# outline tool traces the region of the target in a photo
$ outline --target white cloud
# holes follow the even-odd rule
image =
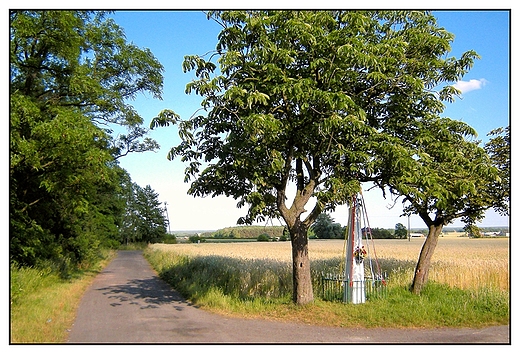
[[[453,86],[462,92],[463,94],[471,91],[480,89],[488,83],[489,82],[485,79],[472,79],[468,81],[457,81]]]

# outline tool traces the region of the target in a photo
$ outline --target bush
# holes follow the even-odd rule
[[[202,237],[197,235],[194,235],[189,237],[189,241],[192,243],[201,243],[206,241],[205,238]]]
[[[268,242],[270,241],[270,237],[266,234],[262,234],[257,237],[257,241],[262,242]]]
[[[373,239],[390,239],[394,238],[394,236],[389,230],[381,228],[371,228],[371,234]]]
[[[168,244],[176,244],[177,242],[176,235],[166,234],[163,239],[163,243]]]

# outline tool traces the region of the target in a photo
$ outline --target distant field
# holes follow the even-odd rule
[[[448,235],[440,238],[432,260],[432,267],[430,271],[430,280],[464,289],[479,288],[492,288],[509,291],[509,238],[493,238],[471,239],[463,237],[456,237]],[[245,259],[267,259],[291,262],[291,247],[290,242],[249,242],[247,243],[222,243],[176,244],[171,245],[155,244],[150,247],[157,249],[195,256],[214,255]],[[424,238],[412,238],[411,241],[405,240],[374,240],[375,254],[383,270],[394,276],[394,281],[405,282],[410,281],[413,274],[413,268],[418,257]],[[344,240],[309,240],[309,254],[312,261],[337,259],[339,268],[343,254]],[[373,260],[372,242],[370,241],[371,250]]]

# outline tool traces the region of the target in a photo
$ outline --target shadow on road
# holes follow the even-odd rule
[[[157,308],[161,305],[166,305],[174,303],[184,303],[184,305],[190,305],[181,295],[170,288],[166,288],[158,277],[153,277],[144,279],[134,279],[125,284],[116,285],[95,289],[101,292],[111,300],[110,305],[114,307],[124,305],[122,304],[138,305],[141,309],[152,308]],[[183,307],[179,306],[174,306],[177,310],[182,311]]]
[[[281,322],[266,320],[231,318],[208,313],[197,308],[184,299],[181,294],[174,290],[153,271],[140,252],[119,252],[117,258],[99,274],[85,295],[79,308],[76,320],[69,336],[69,343],[321,343],[505,343],[510,343],[510,326],[498,326],[480,329],[466,328],[410,329],[376,328],[371,329],[310,326],[306,324]]]

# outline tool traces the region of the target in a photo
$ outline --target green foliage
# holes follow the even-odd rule
[[[498,169],[499,179],[488,185],[488,191],[486,192],[495,196],[495,203],[493,206],[495,210],[503,215],[509,215],[510,201],[511,175],[511,151],[510,130],[509,126],[504,128],[498,128],[490,132],[488,135],[492,137],[489,142],[485,144],[485,149],[491,159],[492,164]]]
[[[187,56],[183,67],[185,71],[194,70],[199,79],[188,84],[185,92],[203,95],[202,105],[208,112],[208,116],[195,116],[179,125],[183,142],[169,153],[170,158],[180,156],[189,163],[185,179],[193,180],[190,192],[196,196],[225,194],[239,199],[239,206],[249,205],[249,211],[243,222],[282,215],[287,221],[290,213],[285,207],[285,191],[287,183],[295,182],[298,192],[292,207],[303,206],[311,194],[317,198],[316,207],[305,222],[310,226],[321,211],[347,202],[350,195],[359,189],[359,181],[381,179],[389,167],[378,163],[378,152],[397,142],[392,133],[403,130],[410,121],[437,114],[443,110],[442,102],[430,91],[445,81],[455,81],[463,75],[477,56],[474,52],[464,53],[461,59],[446,58],[453,35],[436,26],[435,20],[429,13],[382,11],[251,11],[247,12],[210,12],[209,16],[224,25],[216,49],[221,74],[211,78],[217,65],[199,56]],[[172,112],[166,111],[153,121],[151,126],[166,125],[180,120],[164,120],[160,116],[174,116]],[[442,99],[451,100],[455,93],[448,87],[440,90]],[[201,171],[201,158],[213,162]],[[394,161],[398,164],[406,162],[400,157]]]
[[[91,262],[96,258],[100,248],[116,246],[119,242],[119,222],[125,207],[120,198],[120,170],[115,159],[130,152],[156,149],[157,143],[144,137],[147,131],[141,127],[143,120],[127,102],[141,92],[149,92],[155,97],[160,98],[162,87],[162,66],[148,50],[142,50],[126,42],[123,31],[102,12],[74,11],[24,11],[12,10],[10,14],[10,159],[9,173],[10,193],[10,259],[24,265],[34,265],[50,260],[64,265],[64,269]],[[128,129],[128,134],[121,134],[119,140],[111,135],[114,124]]]
[[[394,134],[400,140],[382,153],[384,164],[391,167],[381,186],[388,187],[391,193],[403,197],[404,215],[416,214],[422,219],[428,228],[428,235],[419,255],[413,283],[411,288],[414,293],[419,294],[423,285],[427,283],[430,264],[439,236],[444,226],[459,218],[468,225],[472,225],[483,218],[486,210],[503,203],[499,192],[489,188],[500,181],[499,171],[494,165],[484,148],[479,146],[479,142],[474,140],[476,133],[472,128],[463,122],[432,116],[409,122],[407,129]]]
[[[424,290],[421,296],[415,296],[408,291],[407,287],[391,279],[396,278],[399,269],[390,269],[391,276],[385,296],[371,298],[367,303],[354,305],[317,300],[314,304],[301,308],[287,308],[292,290],[290,263],[271,260],[249,260],[217,256],[197,256],[193,257],[157,250],[146,249],[145,255],[159,275],[189,299],[197,304],[234,314],[255,315],[271,318],[285,318],[282,314],[290,313],[291,320],[301,312],[305,312],[306,322],[313,323],[325,315],[327,325],[343,326],[390,327],[480,327],[488,325],[507,324],[509,320],[509,299],[506,293],[485,288],[477,290],[463,290],[432,282]],[[337,270],[338,259],[316,261],[313,265],[313,280],[317,297],[321,297],[320,281],[322,272]],[[410,268],[414,266],[410,261],[406,268]]]
[[[121,183],[122,191],[120,197],[125,206],[124,212],[121,218],[120,235],[120,239],[121,243],[133,243],[137,242],[150,243],[163,242],[168,236],[166,232],[167,228],[167,222],[164,209],[158,199],[158,194],[148,185],[143,188],[133,182],[126,171],[122,171],[121,178]]]
[[[464,138],[476,134],[472,128],[461,122],[439,117],[444,109],[444,102],[453,102],[458,92],[450,83],[461,80],[479,56],[471,49],[457,58],[449,56],[454,35],[439,27],[431,13],[424,11],[372,11],[209,11],[208,16],[223,25],[216,48],[205,57],[195,55],[185,56],[183,71],[194,71],[197,78],[186,86],[186,92],[202,96],[201,106],[207,113],[184,120],[170,110],[165,110],[151,123],[151,127],[178,124],[181,143],[171,149],[168,158],[180,157],[186,164],[185,181],[191,181],[189,193],[195,196],[224,195],[238,200],[238,207],[248,206],[248,213],[238,221],[246,224],[272,218],[283,218],[290,232],[295,250],[302,250],[300,264],[308,264],[306,251],[307,231],[319,215],[347,202],[359,191],[361,182],[372,182],[383,190],[405,197],[405,213],[418,213],[428,225],[442,225],[463,216],[468,222],[480,218],[493,201],[488,194],[479,194],[487,184],[496,181],[496,170],[490,166],[482,148]],[[296,192],[291,202],[286,191],[291,184]],[[311,211],[305,208],[312,196],[316,202]],[[311,292],[303,282],[298,282],[307,296]],[[295,268],[295,279],[299,272],[308,272],[307,267]]]
[[[237,237],[236,231],[232,229],[234,228],[227,228],[232,230],[228,232],[227,230],[219,230],[211,235],[213,236],[211,237],[218,239],[233,239]]]
[[[158,194],[148,185],[143,188],[132,182],[131,187],[130,196],[127,200],[125,214],[123,218],[123,222],[124,228],[122,232],[123,241],[138,242],[147,242],[151,243],[160,242],[166,237],[167,221],[162,207],[158,199]]]
[[[215,238],[225,238],[252,239],[256,239],[260,234],[265,234],[272,238],[278,237],[282,236],[284,230],[283,226],[237,226],[233,227],[229,227],[218,230],[216,232],[209,235]]]
[[[162,242],[166,244],[176,244],[177,242],[177,236],[175,235],[170,234],[166,234],[163,239]]]
[[[475,225],[466,225],[464,228],[464,233],[465,231],[469,238],[481,238],[483,235],[480,229]]]
[[[189,239],[188,237],[190,243],[197,243],[206,242],[206,240],[205,238],[198,235],[191,235],[193,236],[189,236]]]
[[[95,249],[100,245],[110,245],[110,240],[117,237],[114,214],[121,208],[116,198],[117,186],[117,176],[114,169],[109,165],[112,158],[101,142],[106,140],[106,135],[92,124],[85,116],[62,108],[55,109],[56,117],[44,119],[48,114],[34,105],[30,116],[25,115],[25,108],[31,105],[21,95],[11,94],[11,155],[12,159],[10,167],[11,237],[10,249],[12,257],[20,263],[34,265],[39,258],[47,259],[69,257],[74,261],[81,262],[89,260],[93,254],[88,249]],[[85,240],[92,236],[98,239],[91,242]],[[31,129],[26,129],[26,123],[31,125]]]
[[[311,227],[311,229],[314,233],[317,238],[322,239],[340,239],[344,238],[345,232],[344,227],[343,229],[339,223],[335,223],[333,219],[327,214],[322,212],[317,218],[315,223]]]
[[[388,230],[383,228],[371,228],[370,232],[373,239],[391,239],[396,237]]]
[[[141,251],[147,248],[148,247],[148,243],[146,242],[132,242],[130,243],[126,243],[122,244],[117,248],[120,250],[130,250],[134,251],[136,250]]]
[[[429,228],[432,225],[445,225],[457,218],[463,217],[466,222],[470,222],[480,219],[483,215],[484,211],[493,205],[495,199],[487,191],[487,185],[496,181],[498,177],[497,170],[492,164],[484,149],[470,139],[477,133],[464,123],[451,120],[447,118],[432,118],[409,124],[411,128],[417,128],[417,132],[412,140],[400,144],[401,151],[388,155],[388,159],[401,160],[403,164],[396,164],[387,182],[392,192],[403,196],[405,204],[405,213],[419,214]]]
[[[408,230],[407,229],[403,224],[399,223],[395,225],[394,237],[397,238],[402,239],[406,238],[408,234]]]
[[[266,234],[262,234],[257,237],[257,241],[262,242],[268,242],[270,241],[270,237]]]

